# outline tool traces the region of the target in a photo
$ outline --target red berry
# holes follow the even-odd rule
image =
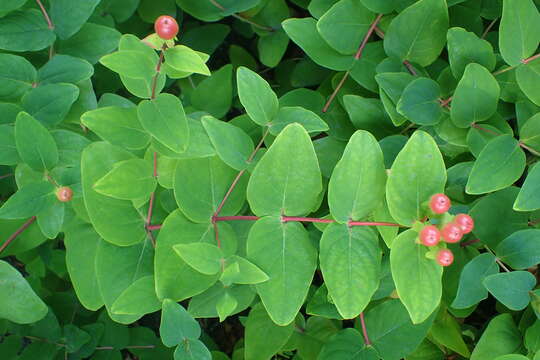
[[[448,266],[452,264],[454,259],[454,256],[451,250],[447,249],[441,249],[437,254],[437,263],[441,265],[442,266]]]
[[[438,244],[440,240],[441,235],[438,229],[433,225],[428,225],[423,228],[420,233],[420,239],[422,244],[426,246],[434,246]]]
[[[71,200],[73,196],[73,192],[71,188],[69,187],[65,186],[57,189],[56,194],[57,199],[62,202],[67,202]]]
[[[467,234],[471,232],[473,230],[474,226],[474,220],[469,215],[465,214],[459,214],[454,218],[454,223],[460,227],[463,233],[463,234]]]
[[[433,212],[437,214],[442,214],[448,211],[451,205],[451,201],[450,200],[445,194],[440,193],[432,196],[430,200],[430,207]]]
[[[164,40],[170,40],[176,37],[177,33],[178,35],[179,28],[178,24],[176,20],[170,16],[162,15],[156,19],[154,26],[155,31],[160,38]]]
[[[460,241],[463,235],[463,233],[460,227],[454,223],[449,223],[443,227],[442,232],[442,236],[445,242],[450,243],[456,243]]]

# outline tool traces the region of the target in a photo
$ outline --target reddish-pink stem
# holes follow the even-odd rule
[[[351,221],[347,224],[350,226],[390,226],[399,227],[402,226],[396,223],[380,222],[365,222],[355,221]]]
[[[480,240],[478,239],[472,239],[474,240],[470,240],[465,242],[460,243],[461,248],[462,247],[466,247],[474,244],[480,242]]]
[[[403,63],[404,65],[410,73],[411,75],[416,76],[417,76],[417,72],[416,71],[410,62],[406,60],[404,60]]]
[[[371,344],[371,342],[368,335],[366,324],[365,323],[364,314],[362,311],[359,316],[361,324],[362,331],[364,339],[366,346],[370,346]]]
[[[47,23],[48,27],[50,30],[54,29],[54,25],[51,20],[45,8],[40,0],[36,0],[36,2],[40,8],[41,11]]]
[[[529,221],[528,225],[531,226],[537,226],[535,225],[540,224],[540,219],[535,219],[537,220],[533,220]]]
[[[532,61],[533,61],[538,58],[540,58],[540,53],[538,54],[537,54],[526,59],[522,60],[523,65],[524,64],[527,64]]]
[[[162,64],[164,60],[164,52],[167,48],[167,44],[166,46],[165,42],[162,46],[157,66],[156,67],[156,73],[153,78],[152,82],[152,86],[151,99],[155,99],[156,97],[156,92],[157,82],[161,68]]]
[[[296,217],[282,216],[282,222],[302,222],[323,223],[333,223],[336,221],[332,219],[321,219],[317,218],[301,217]]]
[[[255,221],[259,219],[259,217],[257,216],[216,216],[215,218],[214,216],[214,221],[218,222],[219,221],[231,221],[240,220]]]
[[[443,107],[448,107],[448,104],[452,101],[453,97],[451,95],[450,97],[444,100],[441,100],[440,105]]]
[[[492,130],[484,128],[480,126],[475,123],[472,123],[471,126],[472,127],[481,131],[483,131],[497,136],[500,135],[500,134]]]
[[[7,247],[8,247],[11,242],[26,229],[36,220],[36,216],[33,216],[27,221],[8,238],[0,247],[0,254]]]
[[[162,225],[149,225],[148,224],[147,229],[151,231],[156,230],[157,230],[161,229]]]

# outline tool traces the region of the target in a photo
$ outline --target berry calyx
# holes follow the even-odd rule
[[[451,250],[447,249],[441,249],[437,254],[436,259],[438,264],[442,266],[448,266],[452,264],[454,259],[454,256]]]
[[[463,233],[460,227],[454,223],[450,223],[446,225],[445,225],[442,230],[442,236],[445,242],[450,243],[456,243],[460,241],[463,235]]]
[[[170,40],[176,37],[179,31],[179,27],[177,21],[172,17],[167,15],[163,15],[159,17],[155,20],[154,28],[156,33],[161,39],[166,40]]]
[[[433,225],[428,225],[423,228],[420,233],[420,240],[423,245],[428,246],[434,246],[438,244],[440,240],[441,235],[438,229]]]
[[[430,209],[436,214],[442,214],[446,212],[450,209],[451,203],[450,199],[444,194],[440,193],[433,195],[430,200]]]
[[[57,189],[56,194],[57,199],[62,202],[67,202],[71,200],[73,196],[73,192],[71,188],[69,187],[65,186]]]
[[[454,223],[460,227],[463,233],[463,234],[467,234],[471,232],[473,230],[474,226],[474,220],[469,215],[465,214],[459,214],[454,218]]]

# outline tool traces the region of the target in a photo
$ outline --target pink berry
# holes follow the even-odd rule
[[[469,215],[465,214],[459,214],[454,218],[454,223],[460,227],[463,233],[463,234],[467,234],[471,232],[473,230],[474,226],[474,220]]]
[[[57,189],[56,194],[57,199],[62,202],[67,202],[71,200],[73,196],[73,192],[71,188],[69,187],[65,186]]]
[[[450,199],[444,194],[440,193],[432,196],[430,200],[430,207],[433,212],[437,214],[442,214],[446,212],[450,209],[451,203]]]
[[[442,236],[445,242],[450,243],[456,243],[460,241],[463,235],[463,233],[460,227],[454,223],[449,223],[443,227],[442,232]]]
[[[441,249],[437,254],[437,263],[441,265],[442,266],[448,266],[452,264],[454,259],[454,256],[451,250],[447,249]]]
[[[176,20],[170,16],[162,15],[156,19],[154,26],[155,31],[160,38],[164,40],[170,40],[174,38],[178,34],[179,28],[178,24]]]
[[[440,240],[441,235],[438,229],[433,225],[428,225],[423,228],[420,233],[420,239],[422,244],[426,246],[434,246],[438,244]]]

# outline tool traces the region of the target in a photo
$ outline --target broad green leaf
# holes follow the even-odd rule
[[[530,302],[529,292],[536,286],[536,280],[535,276],[527,271],[513,271],[511,272],[499,273],[488,276],[483,280],[483,284],[486,288],[497,300],[510,309],[516,311],[523,310]]]
[[[521,211],[531,211],[535,210],[540,209],[540,166],[536,165],[529,172],[522,186],[513,206],[514,210]]]
[[[46,181],[40,181],[27,184],[12,195],[0,208],[0,218],[5,219],[24,219],[36,215],[41,211],[50,207],[56,200],[53,184]]]
[[[387,56],[384,50],[383,41],[374,41],[366,43],[366,44],[360,58],[356,60],[350,73],[352,78],[362,86],[371,91],[377,93],[378,91],[378,86],[375,80],[376,70],[377,67]]]
[[[406,359],[409,360],[443,360],[445,355],[443,351],[437,346],[430,341],[426,339],[416,348],[414,352],[409,355]]]
[[[366,346],[364,345],[364,341],[361,333],[353,328],[348,328],[341,330],[330,338],[324,345],[319,355],[318,360],[340,360],[344,359],[351,360],[376,360],[380,359],[378,352],[374,347]]]
[[[377,350],[381,358],[388,359],[399,359],[405,357],[413,351],[422,341],[433,323],[434,315],[422,323],[416,325],[412,323],[407,310],[399,300],[391,299],[370,309],[365,316],[365,321],[368,334],[373,347]]]
[[[375,78],[379,86],[379,92],[382,103],[385,109],[395,126],[398,126],[407,121],[407,118],[397,112],[396,107],[403,92],[409,83],[413,82],[414,77],[407,73],[391,72],[389,73],[381,73],[376,75]]]
[[[498,83],[491,73],[483,66],[475,63],[471,63],[466,66],[463,76],[459,82],[455,91],[452,101],[451,111],[450,112],[453,123],[457,126],[463,128],[469,127],[473,123],[484,121],[490,118],[496,112],[500,92],[500,88]]]
[[[540,149],[540,113],[532,116],[524,123],[521,125],[519,133],[520,137],[520,141],[524,144],[536,149]]]
[[[376,233],[368,227],[351,227],[339,224],[330,224],[323,233],[320,244],[320,266],[329,294],[342,317],[346,319],[352,319],[359,315],[365,308],[379,285],[381,254]]]
[[[285,106],[280,108],[274,119],[268,124],[270,133],[276,136],[288,125],[292,123],[298,123],[302,125],[308,133],[323,131],[325,131],[329,129],[327,124],[315,113],[300,106]]]
[[[88,79],[94,74],[94,69],[90,63],[85,60],[67,55],[63,55],[57,54],[42,67],[38,70],[38,80],[40,85],[55,83],[71,83],[75,84]]]
[[[244,132],[241,128],[237,127],[230,123],[218,120],[210,116],[204,116],[201,121],[217,153],[223,162],[236,170],[243,170],[247,168],[249,159],[254,149],[253,142],[249,135]]]
[[[101,240],[99,236],[95,231],[90,224],[79,223],[68,227],[65,231],[64,243],[66,248],[66,266],[74,289],[78,299],[85,308],[95,311],[104,304],[98,285],[96,270],[94,265],[98,246]]]
[[[293,321],[305,300],[317,265],[317,253],[303,226],[296,222],[282,223],[279,217],[264,217],[256,222],[251,229],[247,243],[247,257],[251,261],[269,276],[269,280],[263,283],[255,285],[258,293],[271,319],[277,324],[283,326],[288,325]]]
[[[21,161],[18,153],[16,145],[15,132],[15,128],[10,125],[0,125],[0,165],[15,165]]]
[[[144,130],[139,121],[136,108],[126,108],[115,106],[109,106],[84,113],[81,118],[81,123],[94,132],[103,139],[114,145],[121,146],[129,150],[133,150],[145,148],[148,144],[150,140],[150,136]]]
[[[17,324],[26,324],[33,323],[40,320],[46,316],[48,309],[45,303],[37,296],[32,288],[19,272],[8,263],[4,261],[0,260],[0,277],[2,280],[0,283],[0,318],[6,319]]]
[[[66,343],[66,351],[69,353],[73,353],[78,351],[82,346],[90,341],[92,336],[83,330],[72,324],[66,324],[63,329],[64,333],[63,337]]]
[[[237,71],[237,77],[238,95],[241,102],[250,118],[259,125],[264,126],[271,122],[277,114],[279,109],[279,104],[277,96],[266,81],[256,73],[245,67],[240,67]]]
[[[136,79],[143,79],[150,78],[156,74],[156,64],[151,56],[146,56],[146,54],[138,51],[128,50],[122,50],[124,51],[119,51],[106,55],[100,59],[100,63],[111,70],[125,77]]]
[[[219,321],[222,322],[229,316],[233,313],[236,308],[238,304],[237,300],[226,291],[218,301],[216,305],[216,310],[218,314]]]
[[[386,196],[391,216],[400,224],[410,226],[416,221],[422,219],[427,213],[424,203],[428,201],[433,194],[443,192],[446,181],[446,170],[442,156],[433,138],[424,131],[416,131],[411,137],[405,146],[397,156],[391,168],[386,187]]]
[[[540,14],[533,0],[503,0],[502,18],[499,28],[499,45],[501,56],[509,65],[514,66],[520,64],[521,60],[526,59],[534,53],[538,46],[540,39]]]
[[[37,247],[47,240],[45,236],[41,232],[36,222],[35,222],[26,228],[27,229],[16,237],[17,241],[12,241],[2,252],[2,257],[21,254]],[[13,220],[0,220],[0,239],[7,239],[30,219]]]
[[[390,254],[390,259],[392,275],[400,299],[407,309],[411,319],[414,324],[419,324],[426,320],[435,310],[440,304],[442,292],[442,278],[443,268],[435,260],[427,258],[426,255],[428,248],[420,244],[415,243],[419,233],[413,230],[407,230],[399,235],[393,242]]]
[[[174,152],[154,138],[152,141],[152,145],[161,155],[176,159],[189,159],[209,157],[216,155],[216,152],[203,126],[201,121],[187,117],[189,132],[189,140],[187,149],[181,153]]]
[[[23,57],[10,54],[0,54],[0,99],[5,100],[16,100],[32,87],[36,80],[37,76],[36,70],[32,64]]]
[[[173,245],[173,248],[177,255],[181,257],[183,261],[195,270],[205,275],[213,275],[218,273],[221,269],[224,259],[224,255],[220,248],[215,245],[199,242],[195,243]]]
[[[487,70],[492,71],[495,67],[496,60],[492,45],[488,41],[481,39],[475,34],[459,27],[454,27],[449,29],[447,35],[448,45],[448,53],[450,65],[453,74],[456,79],[460,79],[462,77],[466,67],[470,63],[476,63],[486,68]]]
[[[270,148],[259,161],[252,174],[247,189],[247,197],[253,212],[258,216],[269,215],[279,215],[298,216],[311,212],[318,201],[318,197],[322,190],[322,183],[320,171],[316,155],[310,138],[305,129],[300,124],[290,124],[277,137]]]
[[[174,178],[174,194],[179,207],[186,216],[192,221],[202,223],[208,223],[218,208],[233,181],[237,177],[237,172],[228,166],[216,156],[211,157],[190,159],[183,159],[178,161]],[[236,215],[241,209],[245,201],[245,189],[247,177],[241,177],[234,191],[230,196],[220,212],[220,215]],[[192,195],[197,193],[197,197]]]
[[[241,12],[252,8],[258,4],[261,0],[221,0],[219,4],[224,8],[215,7],[211,2],[194,2],[190,0],[177,0],[178,6],[188,13],[196,18],[207,22],[211,22],[219,20],[236,12]]]
[[[174,354],[174,360],[211,360],[213,359],[212,355],[204,343],[199,340],[191,339],[186,339],[180,344],[176,347]]]
[[[69,112],[73,104],[79,96],[79,88],[71,84],[46,84],[38,87],[29,91],[22,99],[22,105],[23,109],[47,127],[52,127],[61,123]]]
[[[289,44],[289,38],[282,28],[269,34],[268,36],[260,37],[258,42],[257,47],[259,54],[259,58],[262,64],[269,67],[277,67],[284,56]],[[288,7],[286,12],[289,12]]]
[[[217,305],[225,294],[226,293],[237,301],[236,308],[229,315],[236,314],[248,308],[252,303],[256,295],[255,291],[250,286],[234,285],[225,286],[220,282],[216,282],[215,284],[203,292],[193,297],[190,301],[188,310],[191,315],[197,318],[214,318],[219,316],[217,310]]]
[[[453,316],[447,312],[445,308],[441,308],[430,330],[430,334],[433,336],[434,340],[443,345],[449,349],[454,351],[465,357],[470,357],[470,352],[463,339],[461,326]]]
[[[0,6],[0,12],[2,13],[6,13],[17,9],[21,7],[25,4],[27,0],[4,0]]]
[[[428,78],[418,78],[407,85],[403,92],[399,101],[396,106],[396,110],[410,121],[416,124],[423,125],[432,125],[436,124],[440,121],[443,114],[439,101],[441,94],[438,83]]]
[[[129,324],[137,320],[145,314],[145,309],[136,314],[130,315],[122,315],[112,312],[113,305],[126,289],[132,286],[132,284],[141,278],[152,275],[152,263],[154,256],[154,252],[150,240],[146,240],[135,245],[127,246],[116,246],[106,241],[100,240],[97,249],[95,262],[96,276],[100,293],[110,318],[119,323],[124,324]]]
[[[520,65],[516,70],[516,79],[519,87],[523,92],[531,101],[537,105],[540,105],[540,92],[538,89],[537,85],[540,80],[540,60],[538,59],[528,63]],[[539,18],[540,21],[540,15]]]
[[[43,234],[49,239],[55,239],[58,235],[62,229],[64,221],[65,213],[65,204],[59,201],[49,200],[48,206],[46,207],[37,214],[37,222]]]
[[[0,23],[0,49],[8,51],[20,52],[29,51],[38,51],[44,49],[49,46],[54,42],[56,37],[54,33],[48,26],[41,12],[36,9],[26,9],[28,10],[14,11],[3,17]]]
[[[496,253],[500,260],[506,263],[516,270],[524,270],[540,263],[540,229],[528,229],[515,232],[500,243],[499,244],[496,249]]]
[[[406,60],[425,66],[434,62],[440,54],[446,42],[446,33],[449,22],[447,5],[445,1],[441,0],[420,0],[399,13],[399,15],[393,19],[389,26],[384,39],[384,46],[388,55],[396,57],[403,61]]]
[[[224,280],[224,276],[231,265],[238,269],[231,275],[230,280],[232,283],[239,284],[255,284],[264,282],[269,279],[268,275],[255,265],[246,259],[239,256],[234,255],[225,260],[227,265],[220,280],[223,282]]]
[[[283,21],[282,25],[285,31],[292,41],[296,43],[314,62],[321,66],[337,71],[349,70],[354,65],[354,57],[350,55],[345,55],[341,54],[328,45],[317,30],[317,21],[312,18],[304,18],[300,19],[294,18]]]
[[[494,359],[497,360],[525,360],[530,359],[526,357],[526,356],[518,354],[510,354],[506,355],[503,355],[496,358]]]
[[[126,315],[134,315],[151,313],[161,309],[162,304],[157,298],[155,291],[155,283],[153,275],[150,275],[141,277],[135,281],[120,294],[111,307],[111,312],[115,314]]]
[[[484,287],[482,281],[488,276],[495,274],[499,272],[499,268],[495,261],[495,257],[490,253],[484,253],[477,256],[472,260],[466,264],[461,273],[459,280],[459,285],[456,296],[451,305],[454,309],[465,309],[475,305],[479,302],[487,298],[488,294],[487,290]]]
[[[159,330],[162,341],[165,346],[170,347],[180,344],[186,339],[197,340],[201,334],[201,330],[199,325],[196,320],[192,318],[190,314],[179,304],[170,299],[165,299],[163,302],[163,309],[161,317],[161,321]]]
[[[111,171],[115,163],[135,158],[132,154],[118,147],[102,142],[94,142],[83,150],[81,161],[81,167],[82,189],[86,208],[88,215],[98,234],[106,241],[119,246],[129,246],[143,241],[147,236],[144,226],[144,220],[132,205],[131,201],[120,200],[99,194],[93,188],[95,182]]]
[[[377,141],[368,131],[358,130],[350,139],[340,160],[334,169],[328,187],[328,203],[333,218],[338,222],[345,223],[351,220],[357,221],[365,217],[375,210],[383,200],[386,180],[386,171],[383,160],[383,154]]]
[[[195,73],[210,76],[211,73],[204,61],[198,53],[185,45],[177,45],[171,48],[170,48],[165,51],[165,63],[177,71],[191,73]]]
[[[366,7],[371,11],[377,13],[384,13],[384,14],[392,12],[395,8],[397,0],[390,0],[382,2],[378,0],[360,0],[363,4]]]
[[[295,327],[294,323],[284,326],[276,325],[272,320],[263,306],[260,303],[252,308],[245,324],[245,360],[270,360],[284,346],[292,335]]]
[[[54,32],[62,39],[66,39],[77,33],[92,14],[94,10],[101,0],[89,0],[81,2],[74,2],[70,0],[51,0],[50,13],[51,20],[54,24]]]
[[[57,146],[53,138],[47,129],[38,121],[26,112],[19,112],[15,126],[15,139],[17,146],[17,150],[21,159],[35,171],[51,170],[58,163],[58,151]]]
[[[374,13],[370,12],[360,1],[352,0],[344,0],[336,3],[317,21],[317,29],[322,38],[333,48],[340,53],[352,55],[357,51],[358,47],[369,28],[375,17]]]
[[[391,135],[395,132],[395,128],[390,118],[386,112],[382,103],[379,99],[369,98],[353,95],[345,95],[343,98],[344,106],[354,126],[358,129],[363,129],[368,131],[374,135],[378,139]]]
[[[139,159],[131,159],[118,162],[114,164],[112,170],[106,174],[93,185],[93,189],[97,192],[104,195],[123,200],[134,200],[147,197],[156,189],[156,180],[153,175],[153,168],[151,163],[145,160]]]
[[[210,77],[201,81],[193,91],[191,95],[191,101],[194,107],[209,112],[213,117],[220,118],[225,116],[230,109],[232,104],[233,93],[232,82],[232,74],[233,68],[231,64],[227,64],[218,70],[212,73]]]
[[[511,185],[521,177],[526,165],[526,155],[519,145],[518,141],[511,135],[504,134],[497,137],[488,143],[481,152],[472,169],[466,187],[467,194],[482,194],[503,189]]]

